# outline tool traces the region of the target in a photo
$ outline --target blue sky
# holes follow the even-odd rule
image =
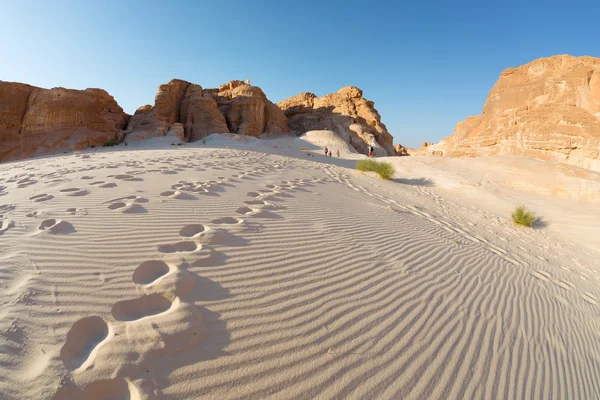
[[[97,86],[108,91],[129,114],[139,106],[153,102],[157,86],[176,77],[208,87],[216,87],[230,80],[249,78],[275,102],[307,90],[321,96],[348,85],[360,86],[366,98],[373,100],[396,143],[414,147],[425,141],[437,141],[452,133],[455,124],[470,115],[479,114],[488,93],[502,70],[520,65],[539,57],[561,54],[600,56],[600,1],[512,1],[416,1],[406,2],[356,1],[177,1],[155,5],[150,1],[0,1],[0,80],[23,82],[46,88],[60,86],[79,89]]]

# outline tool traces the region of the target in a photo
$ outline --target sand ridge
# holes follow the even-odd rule
[[[7,194],[0,198],[1,221],[15,221],[0,237],[0,280],[7,289],[1,294],[0,361],[7,367],[0,370],[2,398],[129,398],[133,399],[172,398],[593,398],[599,394],[595,381],[600,373],[598,288],[600,268],[592,252],[539,230],[527,231],[513,227],[507,220],[477,207],[448,199],[425,181],[387,182],[336,165],[239,149],[168,148],[125,152],[97,152],[84,159],[73,155],[0,165],[0,182]]]

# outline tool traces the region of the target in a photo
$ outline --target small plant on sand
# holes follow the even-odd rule
[[[534,213],[526,210],[524,206],[518,206],[512,213],[512,219],[515,224],[530,227],[532,227],[535,221],[536,221],[536,217]]]
[[[117,139],[113,139],[113,140],[108,141],[103,144],[103,147],[110,147],[118,145],[119,143]]]
[[[302,147],[301,150],[301,151],[305,151],[308,149],[306,147]]]
[[[395,172],[395,170],[392,164],[388,162],[378,162],[371,159],[357,161],[356,168],[361,171],[370,171],[377,172],[381,178],[386,179],[391,179]]]

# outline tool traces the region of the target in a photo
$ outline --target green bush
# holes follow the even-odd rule
[[[536,217],[534,213],[526,210],[524,206],[518,206],[512,213],[512,219],[515,224],[530,227],[535,223]]]
[[[395,170],[392,164],[388,162],[378,162],[372,159],[365,160],[357,161],[356,168],[361,171],[370,171],[377,172],[381,178],[386,179],[391,179],[395,172]]]
[[[115,139],[104,143],[103,146],[104,147],[110,147],[118,145],[119,143],[117,139]]]

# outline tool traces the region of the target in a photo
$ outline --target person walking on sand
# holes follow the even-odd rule
[[[374,150],[372,146],[369,146],[368,157],[370,157],[370,159],[373,155],[373,150]]]
[[[339,149],[336,149],[336,157],[340,158],[338,157],[340,157],[340,153]]]
[[[329,150],[328,155],[330,158],[332,155],[332,154],[331,150]]]
[[[326,157],[328,154],[328,148],[326,147],[324,148],[325,154]]]

